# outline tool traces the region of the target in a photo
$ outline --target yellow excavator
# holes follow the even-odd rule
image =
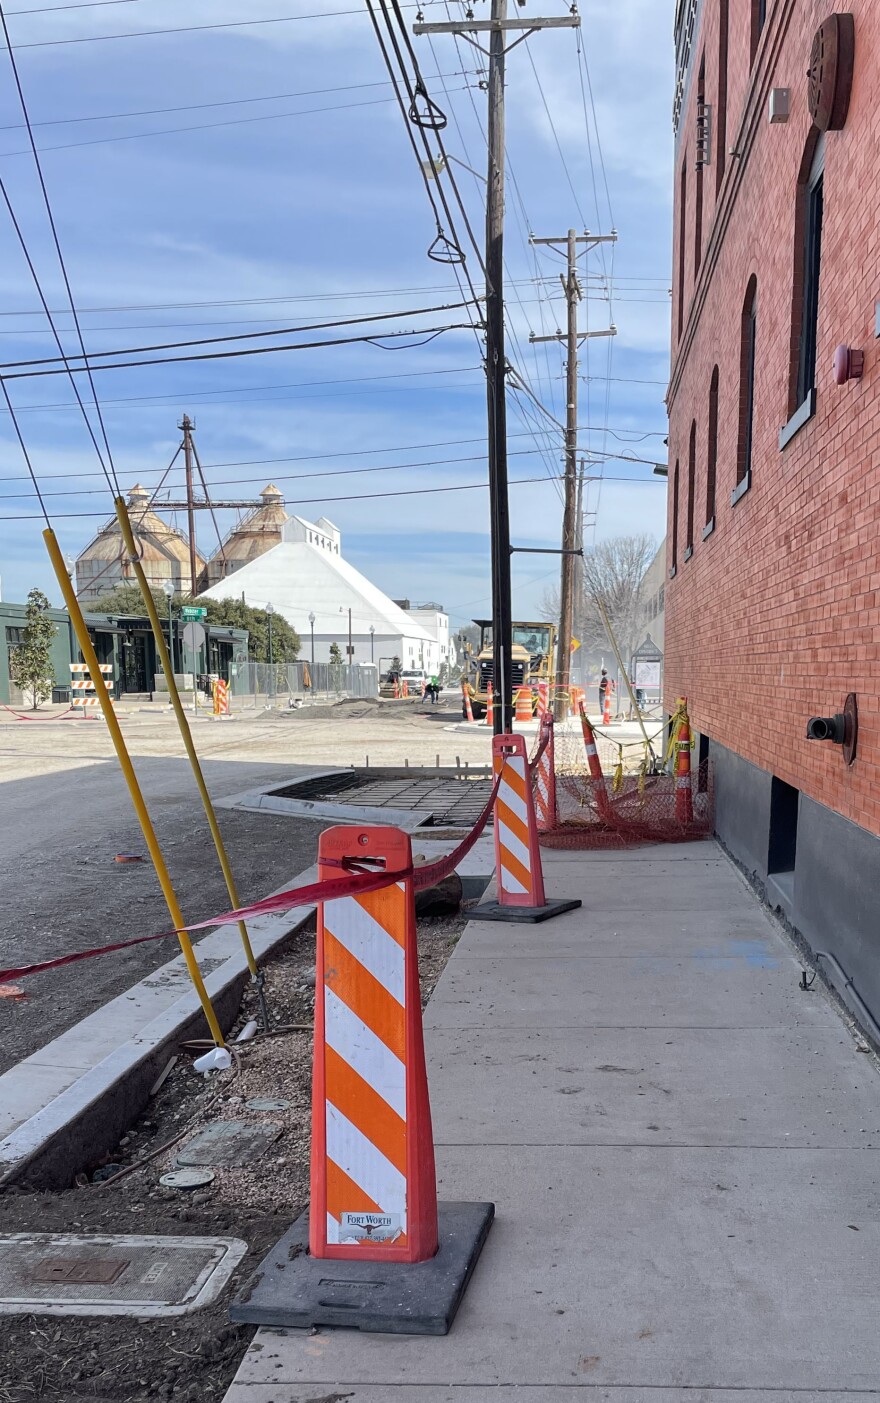
[[[547,681],[552,689],[555,679],[555,666],[557,631],[553,624],[533,622],[515,622],[512,626],[512,656],[511,701],[515,698],[516,692],[521,686],[532,687],[540,681]],[[469,656],[463,678],[467,685],[474,717],[479,720],[485,715],[488,683],[492,681],[495,692],[492,634],[492,621],[475,619],[474,623],[480,630],[479,652]]]

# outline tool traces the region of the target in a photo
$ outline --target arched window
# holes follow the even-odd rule
[[[740,375],[739,406],[739,424],[737,458],[737,484],[732,494],[731,505],[735,504],[751,485],[755,388],[758,300],[757,278],[753,275],[748,284],[741,314]]]
[[[750,51],[751,61],[754,61],[761,33],[766,21],[768,4],[766,0],[752,0]]]
[[[791,329],[788,422],[780,433],[779,445],[781,450],[816,411],[816,373],[824,201],[824,172],[825,150],[824,135],[813,129],[807,143],[799,173],[795,227],[792,319]]]
[[[678,339],[682,335],[684,323],[685,293],[687,214],[687,158],[682,163],[680,178],[679,209],[679,237],[678,300]]]
[[[710,384],[708,416],[707,468],[706,489],[706,524],[703,534],[704,540],[714,528],[715,521],[717,456],[718,440],[718,415],[719,369],[715,365]]]
[[[729,0],[719,0],[718,56],[716,118],[716,196],[721,187],[726,167],[727,146],[726,144],[727,110],[728,50],[729,22]]]
[[[693,555],[694,529],[694,514],[696,471],[696,451],[697,429],[696,421],[692,421],[689,440],[688,459],[687,509],[686,514],[686,546],[683,560],[687,561]]]
[[[679,463],[677,460],[673,472],[672,499],[671,539],[671,552],[670,579],[676,575],[678,559],[678,527],[679,505]]]

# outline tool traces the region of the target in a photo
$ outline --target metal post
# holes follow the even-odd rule
[[[275,698],[275,685],[273,649],[272,620],[274,609],[270,602],[266,604],[266,612],[268,620],[268,649],[269,675],[271,690],[270,694],[273,702]]]
[[[369,630],[370,634],[371,654],[371,664],[374,664],[374,646],[375,626],[371,624]]]
[[[192,474],[193,452],[191,436],[193,424],[185,413],[179,426],[184,433],[185,480],[189,542],[190,579],[191,595],[195,598],[197,591],[197,572],[195,538],[195,522],[193,496],[193,478]]]
[[[506,369],[504,316],[503,255],[505,119],[505,34],[499,26],[507,19],[507,0],[492,0],[488,80],[488,177],[486,231],[486,357],[488,429],[488,474],[489,478],[493,632],[494,734],[509,734],[512,730],[512,614],[506,420]]]
[[[309,619],[311,634],[311,665],[313,673],[315,668],[315,650],[314,631],[315,617],[314,613],[310,612]],[[314,676],[312,686],[315,687]]]

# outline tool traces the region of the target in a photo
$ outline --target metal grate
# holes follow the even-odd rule
[[[179,1315],[202,1308],[216,1298],[249,1248],[241,1239],[143,1236],[89,1236],[74,1234],[16,1234],[0,1238],[0,1314],[125,1315],[148,1317]]]
[[[423,815],[425,820],[441,826],[470,827],[486,804],[491,790],[491,779],[472,780],[449,777],[417,777],[404,773],[378,776],[367,770],[353,770],[341,774],[292,784],[271,792],[276,796],[297,799],[332,800],[344,794],[344,802],[353,802],[363,806],[411,811]]]

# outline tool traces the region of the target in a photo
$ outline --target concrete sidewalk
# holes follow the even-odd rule
[[[619,854],[545,853],[547,895],[583,897],[584,909],[537,927],[471,923],[426,1010],[427,1044],[441,1198],[494,1199],[498,1214],[456,1323],[447,1338],[261,1331],[243,1363],[226,1403],[386,1403],[574,1403],[591,1396],[621,1403],[682,1403],[695,1399],[751,1403],[771,1391],[777,1403],[814,1398],[833,1403],[852,1393],[880,1399],[880,1077],[819,987],[802,993],[794,955],[717,846],[708,843]]]

